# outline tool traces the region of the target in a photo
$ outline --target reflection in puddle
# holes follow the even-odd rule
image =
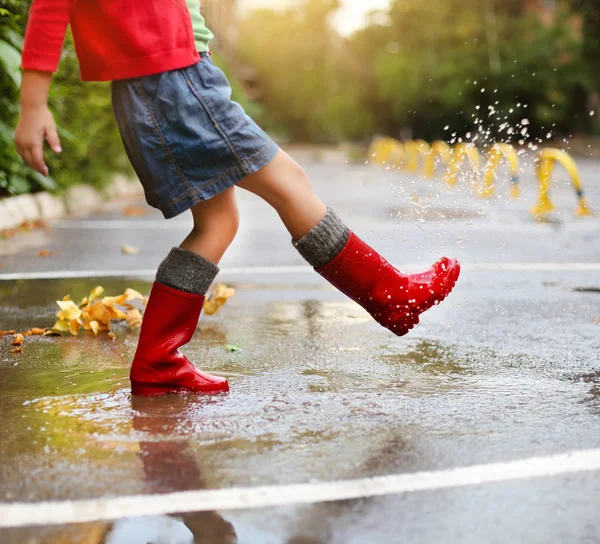
[[[188,441],[176,439],[156,440],[160,436],[170,437],[169,432],[181,419],[185,419],[189,404],[185,398],[178,401],[166,397],[154,399],[133,397],[132,401],[133,419],[133,429],[155,439],[140,441],[138,455],[143,467],[144,480],[148,493],[166,493],[173,491],[198,490],[206,488],[206,482]],[[218,544],[237,543],[237,535],[232,525],[215,512],[199,512],[168,516],[158,516],[120,520],[114,523],[106,539],[106,544],[192,544],[197,543]]]

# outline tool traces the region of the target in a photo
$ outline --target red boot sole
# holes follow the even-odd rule
[[[144,385],[132,383],[131,387],[132,395],[137,396],[156,396],[165,395],[171,393],[209,394],[229,391],[229,386],[226,380],[223,385],[216,385],[212,388],[202,389],[192,389],[173,384],[162,384],[152,385],[144,384]]]

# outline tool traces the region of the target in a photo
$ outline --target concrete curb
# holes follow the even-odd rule
[[[63,195],[59,196],[46,192],[41,193],[21,195],[0,200],[0,230],[17,228],[25,222],[43,220],[50,220],[63,218],[68,214],[76,216],[88,214],[98,210],[107,199],[143,196],[143,192],[138,179],[130,179],[123,176],[117,176],[102,193],[90,186],[81,185],[70,188]]]

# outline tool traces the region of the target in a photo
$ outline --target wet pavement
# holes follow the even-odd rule
[[[531,178],[522,201],[510,202],[503,194],[489,202],[475,199],[465,185],[449,191],[437,181],[426,181],[364,165],[320,164],[307,157],[304,161],[318,191],[358,233],[396,264],[428,265],[443,253],[459,255],[465,269],[452,297],[423,316],[422,323],[408,336],[398,339],[372,322],[367,314],[302,265],[273,212],[252,196],[239,192],[243,229],[223,262],[222,280],[238,289],[219,316],[203,318],[186,354],[204,369],[230,378],[231,393],[209,397],[179,396],[133,400],[128,391],[127,369],[136,345],[136,334],[119,328],[115,342],[103,337],[26,337],[23,354],[11,354],[7,337],[0,343],[0,414],[0,503],[98,498],[191,490],[333,481],[501,462],[600,447],[600,220],[573,218],[574,196],[563,179],[552,193],[561,211],[550,222],[535,222],[526,215],[536,198]],[[0,542],[213,543],[563,542],[600,543],[600,471],[335,502],[92,522],[70,525],[0,529]],[[184,218],[162,224],[156,214],[127,219],[122,213],[124,202],[113,202],[98,216],[57,222],[48,233],[32,232],[4,242],[0,287],[0,327],[21,329],[52,324],[56,301],[69,292],[76,300],[101,283],[110,295],[130,287],[147,293],[151,278],[147,276],[169,249],[184,237],[190,222]],[[600,211],[599,166],[585,162],[581,169],[591,206]],[[124,242],[141,248],[136,257],[120,253]],[[41,247],[54,252],[51,258],[38,257]],[[100,277],[114,270],[124,277]]]

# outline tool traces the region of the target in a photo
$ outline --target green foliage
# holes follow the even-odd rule
[[[19,113],[18,92],[21,81],[20,61],[25,25],[30,2],[26,0],[0,0],[0,95],[0,193],[16,194],[42,190],[57,190],[78,183],[88,183],[100,187],[111,179],[112,174],[125,171],[129,168],[112,113],[109,84],[81,83],[71,38],[67,37],[59,72],[54,78],[49,103],[57,123],[64,153],[58,156],[46,151],[46,160],[54,178],[45,178],[25,165],[16,152],[13,140],[13,134]]]
[[[270,117],[270,128],[276,127],[282,132],[295,139],[306,139],[318,142],[336,141],[350,134],[358,138],[369,124],[369,119],[355,108],[360,91],[349,77],[349,73],[339,68],[346,63],[334,45],[339,38],[331,28],[328,19],[338,5],[338,0],[313,0],[283,11],[262,10],[251,13],[240,29],[239,52],[242,60],[254,69],[264,94],[263,100]]]
[[[443,138],[454,132],[461,136],[468,132],[476,134],[484,125],[489,136],[510,139],[503,124],[514,125],[525,117],[530,121],[529,132],[532,136],[544,136],[551,126],[553,133],[590,132],[591,126],[586,97],[598,86],[597,50],[593,49],[600,27],[588,24],[589,13],[600,13],[599,0],[575,0],[585,12],[583,36],[577,29],[576,19],[568,11],[558,12],[551,22],[527,11],[521,1],[481,0],[393,0],[385,18],[373,18],[368,26],[347,38],[338,36],[330,24],[330,17],[339,2],[332,0],[309,0],[286,11],[261,11],[252,13],[242,24],[238,54],[256,71],[266,106],[275,125],[284,126],[291,137],[298,140],[323,141],[357,140],[369,138],[374,131],[398,136],[401,131],[408,130],[416,137]]]

